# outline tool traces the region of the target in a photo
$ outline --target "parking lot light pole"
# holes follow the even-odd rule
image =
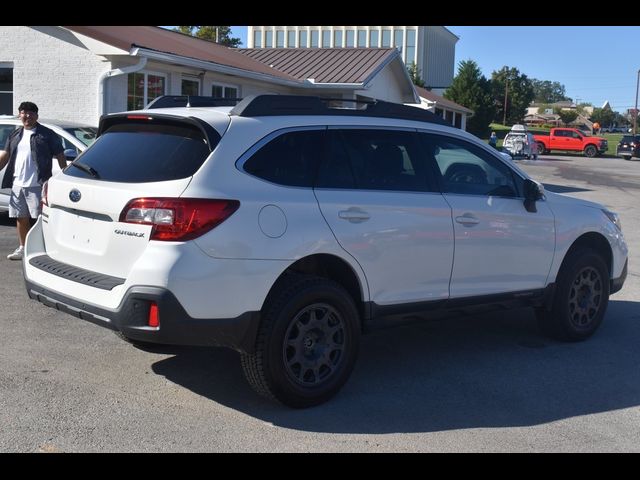
[[[635,136],[637,132],[638,102],[638,90],[640,86],[640,69],[638,70],[637,79],[636,94],[634,111],[633,126],[633,135],[635,138]]]

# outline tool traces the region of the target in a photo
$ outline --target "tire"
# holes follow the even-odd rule
[[[257,393],[294,408],[305,408],[326,402],[337,393],[347,380],[353,369],[358,352],[360,333],[359,314],[353,299],[338,283],[322,278],[303,275],[283,286],[273,297],[263,311],[264,315],[258,332],[254,354],[241,354],[241,364],[248,382]]]
[[[590,157],[588,158],[593,158],[599,153],[594,145],[589,145],[585,147],[584,152],[585,156]]]
[[[630,156],[622,156],[623,159],[628,161],[631,160],[632,157]]]
[[[540,142],[539,141],[537,145],[538,147],[538,153],[539,155],[544,154],[546,153],[546,149],[544,144]]]
[[[555,294],[550,311],[543,308],[536,309],[536,315],[542,331],[549,336],[556,339],[566,341],[582,341],[593,335],[602,322],[608,304],[609,294],[609,274],[608,269],[602,257],[593,250],[584,248],[577,250],[569,254],[565,260],[557,277]]]

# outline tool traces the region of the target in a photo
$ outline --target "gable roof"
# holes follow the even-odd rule
[[[245,55],[240,54],[238,49],[223,46],[211,41],[201,39],[188,35],[154,26],[64,26],[64,28],[123,50],[123,54],[128,53],[132,48],[137,47],[213,63],[252,72],[264,74],[290,81],[298,82],[301,81],[288,74],[270,67]]]
[[[443,97],[421,87],[415,85],[415,88],[419,96],[426,99],[436,103],[440,107],[442,107],[461,112],[472,114],[474,111],[467,108]]]
[[[300,80],[311,79],[318,83],[366,84],[385,66],[399,56],[397,49],[390,48],[259,48],[257,49],[242,49],[238,51],[247,57],[252,58]]]

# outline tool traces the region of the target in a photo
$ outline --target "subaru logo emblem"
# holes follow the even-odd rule
[[[69,199],[73,202],[78,202],[81,198],[81,192],[78,190],[74,188],[69,193]]]

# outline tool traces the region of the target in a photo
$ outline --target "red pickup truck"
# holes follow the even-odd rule
[[[552,150],[577,151],[583,151],[586,157],[594,157],[607,151],[608,147],[608,142],[605,138],[592,136],[573,128],[552,128],[549,135],[534,135],[534,139],[538,146],[538,154],[545,154]]]

